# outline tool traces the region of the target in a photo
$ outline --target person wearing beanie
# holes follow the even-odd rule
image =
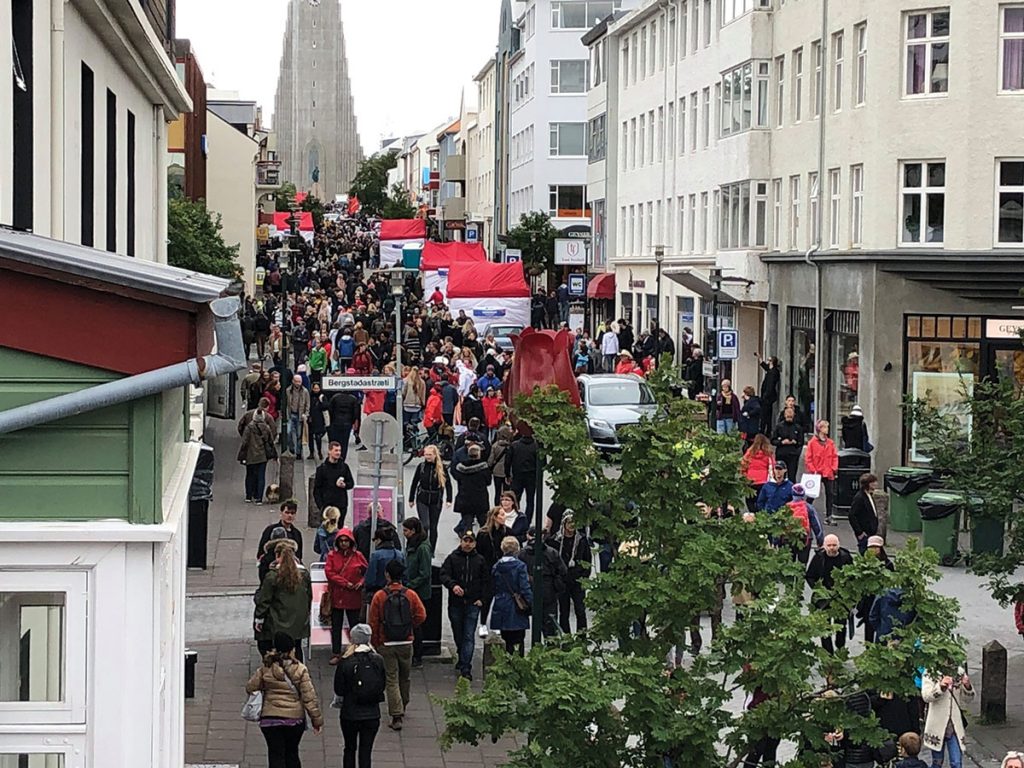
[[[259,559],[258,572],[258,579],[261,584],[276,559],[276,555],[275,550],[277,545],[283,541],[288,542],[297,549],[293,540],[288,538],[286,529],[282,526],[278,525],[273,527],[268,541],[264,546],[264,555]]]
[[[870,442],[862,408],[859,404],[855,404],[848,415],[841,418],[841,434],[843,447],[847,449],[857,449],[870,453],[874,447]]]
[[[305,730],[305,718],[309,717],[315,734],[319,735],[323,725],[323,717],[320,709],[318,696],[306,666],[294,656],[295,640],[287,632],[278,631],[273,636],[273,646],[264,654],[263,661],[245,685],[246,694],[263,693],[263,703],[260,718],[260,728],[266,741],[270,765],[299,765],[299,746]]]
[[[354,625],[350,630],[350,643],[335,672],[334,691],[340,702],[340,725],[344,741],[343,766],[348,767],[370,768],[373,745],[380,726],[380,703],[385,699],[386,675],[384,659],[371,647],[372,630],[366,623]]]
[[[801,484],[797,484],[792,487],[792,499],[787,505],[791,511],[793,517],[801,523],[806,534],[803,542],[793,543],[792,547],[795,559],[805,565],[808,561],[812,545],[820,547],[825,539],[817,512],[806,496],[805,488]]]

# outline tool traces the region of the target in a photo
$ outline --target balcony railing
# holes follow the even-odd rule
[[[281,161],[258,161],[256,168],[256,180],[257,186],[269,186],[276,187],[280,186],[280,173]]]

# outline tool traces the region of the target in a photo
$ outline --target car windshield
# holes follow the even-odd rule
[[[623,380],[589,384],[589,401],[591,405],[601,406],[640,405],[654,405],[656,401],[649,385],[643,382]]]
[[[495,336],[508,336],[512,334],[521,333],[523,329],[518,326],[511,325],[507,326],[490,326],[487,332]]]

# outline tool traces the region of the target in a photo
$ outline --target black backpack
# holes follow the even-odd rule
[[[413,631],[413,625],[411,605],[406,593],[407,589],[404,586],[397,590],[389,590],[383,606],[383,624],[385,640],[391,642],[403,642],[408,640]]]
[[[353,654],[354,662],[352,672],[353,691],[352,695],[356,703],[360,705],[374,705],[384,700],[386,680],[381,667],[374,663],[375,654],[362,652]]]

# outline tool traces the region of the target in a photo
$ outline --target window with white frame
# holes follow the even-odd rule
[[[780,56],[775,59],[775,71],[776,87],[775,102],[776,112],[775,123],[777,127],[783,127],[785,110],[785,56]]]
[[[589,122],[589,133],[587,146],[588,162],[593,163],[606,159],[607,147],[606,120],[606,115],[602,114],[592,118]]]
[[[629,169],[629,125],[628,121],[622,121],[622,138],[620,146],[620,151],[622,156],[621,165],[622,170],[625,171]]]
[[[911,96],[942,94],[948,92],[950,45],[950,14],[948,7],[931,11],[911,12],[906,14],[905,36],[906,77],[904,85],[904,95]]]
[[[703,33],[704,39],[704,48],[710,47],[712,34],[712,0],[704,0],[703,15],[703,25],[704,29]]]
[[[755,105],[754,110],[755,118],[754,127],[759,128],[769,128],[769,120],[770,66],[768,61],[759,61],[754,64],[757,68],[755,80]]]
[[[671,101],[667,106],[667,120],[665,132],[665,155],[672,158],[676,145],[676,105],[675,101]]]
[[[677,250],[681,253],[686,251],[686,228],[685,228],[687,208],[687,200],[685,195],[678,197],[677,228],[675,241]]]
[[[629,78],[630,46],[630,42],[628,36],[622,38],[621,57],[622,62],[621,64],[622,82],[624,90],[630,85]]]
[[[707,192],[701,192],[701,211],[700,228],[701,252],[706,252],[708,249],[708,232],[709,196]]]
[[[821,205],[820,207],[821,194],[818,172],[809,172],[808,177],[809,211],[809,223],[808,243],[821,245],[818,238],[821,233],[820,224]]]
[[[551,5],[551,26],[556,29],[589,29],[593,27],[621,6],[621,0],[552,0]]]
[[[638,166],[642,168],[646,163],[646,114],[642,114],[639,119],[637,150],[638,154]]]
[[[620,224],[619,231],[617,235],[618,249],[618,254],[624,254],[626,251],[626,246],[627,224],[628,220],[627,215],[627,206],[620,206]]]
[[[655,127],[655,113],[653,109],[648,112],[648,131],[646,153],[648,163],[654,164]]]
[[[751,129],[753,90],[752,86],[753,76],[753,62],[747,62],[723,74],[721,85],[721,136],[730,136]]]
[[[648,61],[647,57],[648,49],[648,27],[645,25],[640,31],[640,38],[639,71],[640,79],[646,79],[647,75],[647,69]]]
[[[864,165],[855,165],[850,168],[851,178],[851,222],[850,241],[852,247],[861,247],[863,243],[864,205]]]
[[[793,94],[792,93],[793,105],[792,111],[794,123],[800,123],[802,119],[803,56],[803,51],[801,47],[793,51],[792,60]]]
[[[661,69],[658,65],[659,56],[662,49],[659,48],[659,27],[657,19],[651,21],[650,30],[650,47],[651,51],[649,73],[653,76],[657,69]]]
[[[867,53],[867,23],[863,22],[855,26],[854,32],[857,54],[853,95],[854,95],[854,107],[862,106],[866,100]]]
[[[663,225],[664,225],[662,208],[663,202],[659,199],[655,204],[652,232],[652,245],[666,242],[663,235]]]
[[[755,0],[721,0],[722,18],[722,23],[727,24],[753,10],[755,6]]]
[[[641,202],[638,206],[638,241],[636,249],[636,253],[641,254],[643,253],[647,240],[645,205]]]
[[[581,157],[586,156],[586,131],[587,127],[585,123],[569,123],[549,123],[549,134],[550,142],[549,155],[553,157]]]
[[[773,208],[772,223],[772,248],[777,251],[781,250],[782,234],[782,179],[774,179],[772,182],[772,204]]]
[[[844,33],[840,31],[833,34],[832,39],[832,101],[834,111],[838,112],[842,110],[843,106],[844,80]]]
[[[1004,245],[1024,245],[1024,160],[1016,159],[1014,160],[1001,160],[998,164],[998,179],[997,243]]]
[[[688,47],[688,0],[682,0],[680,7],[679,26],[679,52],[680,58],[686,58]]]
[[[821,41],[814,41],[812,44],[812,60],[814,69],[812,75],[813,114],[815,118],[819,117],[821,113],[823,95],[824,91],[823,68],[823,50]]]
[[[631,83],[635,85],[637,83],[638,67],[638,56],[640,47],[639,36],[638,32],[634,32],[632,36],[631,51],[631,62],[630,66],[631,70]]]
[[[710,97],[710,88],[704,88],[702,92],[702,127],[703,147],[708,148],[710,144],[710,114],[711,110]]]
[[[668,14],[667,48],[666,50],[668,66],[676,61],[678,46],[678,34],[677,11],[675,5],[669,7]]]
[[[637,118],[631,118],[630,123],[630,140],[629,144],[630,166],[630,170],[635,170],[637,166]]]
[[[691,26],[691,50],[695,55],[698,51],[699,47],[700,19],[701,0],[693,0]]]
[[[696,234],[697,208],[697,195],[692,193],[689,197],[689,207],[687,232],[688,238],[688,246],[687,250],[692,253],[696,250],[697,246]]]
[[[696,91],[690,93],[690,148],[691,152],[696,151],[697,147],[698,123],[698,94]]]
[[[679,99],[679,117],[678,140],[678,153],[680,156],[685,155],[687,143],[687,106],[686,97]]]
[[[587,60],[551,60],[550,93],[555,95],[564,94],[580,94],[586,92],[587,76]]]
[[[944,160],[930,161],[904,161],[901,165],[901,197],[900,208],[901,230],[901,243],[905,245],[923,245],[944,242],[945,182],[946,165]]]
[[[718,226],[718,247],[722,249],[732,249],[747,248],[752,244],[756,247],[762,247],[766,244],[767,214],[767,195],[768,185],[766,181],[744,181],[721,186],[719,200],[716,213],[719,219]]]
[[[1001,7],[1002,20],[1000,28],[1001,38],[1000,55],[1001,59],[1000,70],[1001,90],[1009,92],[1024,90],[1024,5],[1012,5]]]
[[[582,185],[549,185],[549,215],[553,218],[590,218],[591,214],[590,206],[586,199],[586,187]]]
[[[798,174],[790,177],[790,209],[789,232],[789,250],[797,250],[800,244],[801,208],[801,178]]]
[[[635,205],[629,205],[629,228],[627,240],[627,244],[625,249],[627,253],[632,254],[636,251],[635,241],[636,219]]]
[[[659,106],[657,110],[657,118],[655,134],[656,162],[662,162],[664,158],[665,119],[665,111],[664,106]]]
[[[839,168],[829,169],[829,198],[830,202],[829,213],[829,247],[838,248],[840,242],[841,224],[840,212],[841,208],[841,172]]]
[[[767,246],[768,186],[767,181],[755,181],[753,185],[754,201],[754,213],[752,225],[752,242],[754,247],[762,248]]]

